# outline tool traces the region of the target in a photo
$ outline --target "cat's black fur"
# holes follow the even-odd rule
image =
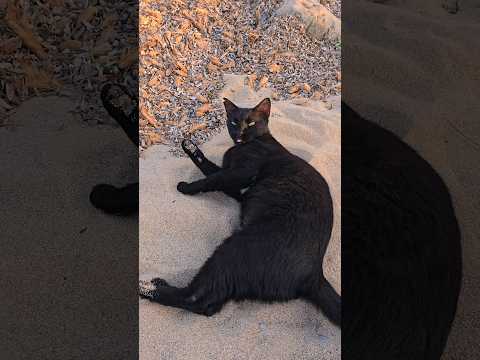
[[[104,106],[111,117],[117,121],[134,145],[138,148],[139,144],[138,129],[138,102],[136,98],[130,94],[126,88],[121,85],[115,84],[106,84],[101,91],[101,99]],[[128,215],[138,213],[139,203],[139,183],[132,183],[119,188],[109,184],[99,184],[94,186],[90,194],[90,201],[93,206],[110,214],[121,215]],[[114,97],[113,90],[120,90],[124,95],[128,95],[133,103],[133,110],[128,114],[119,107],[113,105],[112,98]]]
[[[229,237],[219,246],[187,287],[179,288],[171,286],[161,279],[153,279],[153,289],[141,284],[140,295],[163,305],[173,306],[208,316],[217,313],[228,300],[254,299],[270,302],[302,298],[316,305],[331,321],[339,326],[341,319],[341,299],[323,275],[322,266],[324,256],[331,234],[333,219],[333,207],[328,185],[321,175],[305,161],[292,154],[273,138],[268,129],[268,122],[270,111],[270,100],[266,99],[254,108],[239,108],[225,98],[228,130],[235,144],[225,153],[222,168],[209,161],[197,147],[187,140],[183,144],[184,149],[206,177],[191,183],[180,182],[177,187],[180,192],[191,195],[201,192],[222,191],[241,202],[241,228]],[[242,194],[241,189],[249,189]]]
[[[342,317],[342,359],[349,360],[439,360],[442,353],[454,318],[461,281],[461,257],[460,234],[448,190],[440,177],[429,164],[413,150],[393,134],[362,118],[349,107],[342,103]]]

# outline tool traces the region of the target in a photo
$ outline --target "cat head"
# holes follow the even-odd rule
[[[232,139],[236,145],[254,140],[255,138],[263,135],[269,132],[268,123],[271,107],[271,102],[269,98],[266,98],[253,108],[240,108],[228,99],[224,98],[224,104],[227,115],[227,129]]]

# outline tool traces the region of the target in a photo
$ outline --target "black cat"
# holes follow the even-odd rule
[[[125,87],[117,84],[106,84],[101,91],[101,99],[104,106],[111,117],[116,120],[132,142],[138,148],[139,144],[138,129],[138,100],[130,94]],[[90,202],[97,208],[111,214],[122,215],[129,215],[138,212],[139,204],[139,183],[133,183],[120,188],[114,186],[109,184],[99,184],[94,187],[90,194]],[[124,95],[129,97],[133,107],[128,115],[121,107],[114,104],[115,100]]]
[[[349,360],[403,359],[408,360],[439,360],[443,351],[455,313],[461,281],[461,257],[460,232],[447,188],[435,170],[413,150],[393,134],[362,118],[349,107],[342,103],[342,343],[342,359]]]
[[[268,123],[271,105],[269,99],[265,99],[254,108],[240,108],[225,98],[224,103],[227,113],[227,128],[235,145],[225,153],[222,168],[210,162],[193,143],[184,140],[182,147],[207,178],[190,183],[180,182],[177,187],[180,192],[191,195],[201,192],[221,191],[241,202],[241,228],[229,237],[219,246],[187,287],[177,288],[158,278],[149,283],[141,282],[140,295],[152,301],[209,316],[219,311],[228,300],[255,299],[270,302],[302,298],[316,305],[334,324],[341,325],[341,299],[323,275],[322,266],[324,256],[331,234],[333,219],[333,207],[328,185],[321,175],[310,165],[284,148],[269,132]]]

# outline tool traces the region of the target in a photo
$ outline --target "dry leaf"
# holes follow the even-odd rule
[[[0,107],[6,110],[11,110],[13,107],[2,99],[1,97],[0,100]]]
[[[217,66],[213,65],[215,64],[209,63],[207,66],[208,71],[211,73],[212,73],[218,70]]]
[[[339,71],[336,72],[336,77],[337,81],[341,81],[341,72]]]
[[[77,50],[81,48],[82,46],[82,42],[77,40],[69,39],[62,42],[63,43],[59,46],[63,49]]]
[[[259,83],[259,87],[261,88],[265,87],[268,83],[268,78],[267,76],[263,76],[260,80]]]
[[[233,60],[232,60],[228,62],[223,66],[223,69],[230,69],[235,67],[236,65],[235,61]]]
[[[89,23],[90,20],[96,15],[98,10],[97,7],[91,6],[87,8],[80,14],[80,15],[78,19],[78,23]]]
[[[305,92],[309,92],[311,91],[311,87],[308,83],[304,83],[303,85],[303,89]]]
[[[143,21],[148,21],[149,23],[153,23],[153,25],[158,25],[163,22],[163,13],[155,9],[145,9],[145,14],[146,12],[147,16],[140,16],[146,19]]]
[[[269,67],[270,72],[274,73],[278,73],[282,70],[282,66],[278,64],[274,64],[276,63],[272,64]]]
[[[248,41],[251,47],[254,44],[255,42],[260,36],[257,32],[253,31],[250,31],[248,34]]]
[[[304,106],[308,103],[308,99],[303,97],[299,97],[292,100],[293,105],[294,104],[300,106]]]
[[[208,48],[209,43],[207,42],[209,41],[203,38],[201,38],[196,41],[196,44],[199,48],[204,50]]]
[[[140,112],[144,119],[146,119],[149,124],[155,127],[157,125],[157,121],[155,117],[154,116],[150,114],[149,110],[144,106],[141,106],[140,111]]]
[[[5,86],[5,92],[7,100],[11,102],[14,102],[15,98],[15,87],[14,85],[10,83],[6,83]]]
[[[287,51],[285,52],[278,53],[278,56],[281,57],[290,58],[294,58],[295,56],[295,54],[293,52]]]
[[[175,78],[175,83],[177,87],[178,88],[182,86],[184,82],[182,78],[178,76],[176,77]]]
[[[157,87],[158,84],[159,86],[160,80],[158,77],[154,76],[151,76],[153,77],[147,82],[149,83],[147,83],[149,87]]]
[[[155,144],[158,143],[162,143],[162,137],[159,133],[153,132],[151,133],[149,133],[148,136],[151,142],[151,143]]]
[[[188,70],[186,66],[179,62],[176,63],[177,68],[181,70],[183,72],[188,74]]]
[[[293,86],[288,89],[288,93],[290,94],[294,94],[299,92],[300,91],[300,87],[297,85],[295,85]]]
[[[159,102],[156,106],[158,108],[162,110],[167,108],[170,104],[170,101],[163,101]]]
[[[257,7],[255,14],[255,19],[257,28],[259,26],[261,21],[261,17],[260,8]]]
[[[228,31],[224,31],[223,34],[223,36],[229,39],[233,39],[232,40],[234,39],[234,34]]]
[[[134,49],[127,49],[127,50],[122,56],[119,61],[119,65],[120,69],[127,69],[138,61],[138,52]]]
[[[256,88],[255,87],[255,82],[257,78],[257,75],[256,74],[252,74],[248,76],[248,86],[252,89]]]
[[[52,73],[48,73],[44,70],[34,67],[28,63],[21,63],[21,65],[25,75],[25,84],[27,88],[49,90],[56,89],[60,87],[59,82],[54,79]]]
[[[199,101],[203,103],[207,103],[209,102],[208,98],[207,98],[204,96],[200,94],[199,94],[197,95],[196,96],[196,97]]]
[[[15,53],[17,49],[21,46],[21,42],[17,37],[13,37],[4,41],[3,42],[0,46],[0,51],[2,54],[9,55]]]
[[[207,32],[205,28],[202,24],[197,21],[192,17],[185,11],[183,12],[183,16],[191,22],[193,26],[203,34],[207,35]]]
[[[92,55],[97,56],[105,55],[108,54],[112,50],[112,46],[107,42],[108,43],[102,43],[97,45],[92,51]]]
[[[22,41],[38,58],[43,59],[47,58],[47,54],[39,38],[33,32],[30,28],[27,21],[23,17],[21,13],[21,9],[17,6],[17,2],[12,1],[8,5],[6,12],[5,19],[8,26],[19,36]]]
[[[65,5],[65,4],[64,0],[48,0],[49,5],[52,7],[61,7]]]
[[[189,129],[189,134],[191,134],[199,130],[202,130],[206,128],[208,126],[204,123],[199,123],[201,124],[197,124],[191,127],[190,131]]]
[[[211,58],[211,63],[217,66],[221,67],[222,65],[221,61],[216,57],[214,56],[212,57]]]
[[[174,71],[176,74],[182,77],[187,77],[188,75],[188,73],[182,69],[183,70],[178,69]]]
[[[200,117],[206,114],[206,113],[211,111],[212,109],[211,105],[208,103],[206,103],[204,104],[198,108],[196,112],[196,116]]]
[[[209,14],[208,10],[207,10],[203,8],[196,8],[195,11],[196,12],[200,15],[203,16],[207,16]]]
[[[116,14],[113,14],[105,16],[104,21],[103,19],[103,24],[104,28],[112,28],[115,23],[119,20],[117,15]]]

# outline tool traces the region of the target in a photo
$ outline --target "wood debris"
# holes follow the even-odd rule
[[[203,130],[207,128],[207,124],[205,123],[201,123],[192,126],[189,131],[189,134],[192,134],[200,130]]]
[[[273,73],[278,73],[282,70],[282,66],[278,64],[274,63],[269,66],[269,71]]]
[[[157,122],[156,118],[152,115],[146,107],[142,106],[140,108],[140,113],[142,117],[146,120],[148,124],[156,128]]]
[[[269,80],[267,76],[263,76],[260,80],[259,83],[259,87],[262,88],[267,86],[268,82],[268,80]]]
[[[201,117],[205,115],[207,113],[211,111],[212,111],[212,107],[210,103],[205,103],[196,110],[196,116]]]
[[[30,26],[27,18],[22,14],[22,10],[19,5],[19,3],[11,1],[7,7],[5,18],[6,22],[10,28],[12,30],[17,34],[24,44],[26,46],[31,49],[34,54],[40,59],[44,59],[48,56],[40,39],[33,31]]]
[[[25,83],[26,87],[36,90],[47,90],[56,89],[60,87],[60,83],[54,79],[52,74],[47,72],[43,69],[34,67],[32,64],[22,63],[21,65],[24,71],[25,77]]]
[[[298,85],[294,85],[292,86],[288,89],[288,93],[290,94],[294,94],[299,92],[300,91],[300,87]]]
[[[272,88],[272,99],[279,100],[299,98],[296,102],[304,104],[302,98],[318,97],[323,98],[338,93],[336,71],[340,71],[340,50],[332,43],[309,38],[301,20],[291,16],[279,17],[274,15],[283,0],[224,0],[177,0],[159,3],[149,0],[143,0],[140,5],[140,95],[147,108],[155,110],[156,125],[154,129],[147,120],[141,121],[140,131],[143,148],[154,142],[147,135],[152,132],[161,133],[163,141],[178,150],[182,138],[190,137],[199,144],[206,141],[210,135],[225,126],[225,113],[219,93],[224,85],[223,74],[228,73],[248,75],[245,84],[254,91],[267,87]],[[332,0],[332,5],[340,9],[339,0]]]
[[[59,94],[72,97],[76,104],[74,111],[89,124],[117,124],[109,117],[102,104],[99,96],[100,90],[105,82],[122,83],[128,88],[138,88],[137,68],[135,64],[138,58],[137,37],[128,34],[136,34],[138,27],[138,19],[133,0],[127,0],[123,2],[86,2],[82,0],[52,0],[44,1],[23,0],[6,2],[6,8],[0,10],[5,21],[0,23],[0,98],[7,99],[9,105],[16,106],[30,97],[51,94]]]

